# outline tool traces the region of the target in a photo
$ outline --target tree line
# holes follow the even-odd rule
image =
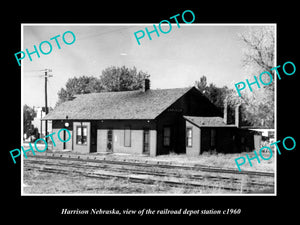
[[[56,104],[56,106],[67,100],[71,98],[75,95],[81,94],[94,93],[106,91],[108,92],[125,91],[137,90],[142,88],[143,82],[145,78],[149,78],[150,76],[149,74],[142,71],[137,71],[136,67],[130,68],[123,66],[122,67],[110,66],[102,71],[100,78],[95,77],[91,76],[84,76],[69,78],[66,83],[65,88],[61,88],[58,93],[59,100]]]

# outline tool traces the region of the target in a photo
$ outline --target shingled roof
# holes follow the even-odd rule
[[[236,127],[235,125],[231,124],[232,125],[225,124],[222,117],[198,117],[188,116],[184,116],[184,118],[195,125],[199,127]]]
[[[176,88],[174,89],[150,89],[145,92],[141,90],[134,91],[114,92],[105,92],[79,95],[75,99],[63,103],[57,107],[42,119],[53,120],[66,119],[66,115],[70,120],[93,120],[116,119],[154,119],[178,99],[193,88]]]

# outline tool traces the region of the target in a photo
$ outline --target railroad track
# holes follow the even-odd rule
[[[240,191],[248,193],[254,192],[258,190],[266,189],[270,191],[274,190],[273,178],[271,174],[267,175],[267,173],[253,172],[246,174],[231,170],[221,170],[217,168],[206,168],[202,167],[192,168],[188,166],[177,166],[161,164],[157,165],[149,164],[144,164],[136,162],[129,162],[105,160],[86,160],[80,159],[42,156],[33,156],[24,161],[24,167],[25,171],[32,170],[36,170],[43,172],[62,174],[78,174],[82,176],[103,179],[110,179],[114,177],[118,179],[125,179],[131,182],[150,184],[160,182],[170,186],[199,187],[221,189],[233,191]],[[247,177],[247,181],[242,186],[242,182],[243,177]],[[227,177],[229,173],[231,176]],[[266,178],[261,179],[262,176]]]
[[[160,168],[155,168],[154,166],[142,168],[136,168],[136,165],[131,163],[131,164],[126,163],[126,168],[123,164],[125,163],[117,164],[113,164],[114,166],[112,167],[110,162],[105,161],[100,164],[98,163],[95,165],[88,165],[88,169],[103,169],[108,171],[121,172],[125,172],[133,174],[153,175],[162,177],[169,176],[181,178],[183,176],[190,179],[199,180],[209,179],[218,181],[221,180],[232,182],[239,182],[240,180],[239,178],[229,177],[219,176],[221,175],[215,176],[198,174],[189,170],[179,172],[174,170],[166,172],[165,170]],[[56,162],[55,164],[42,161],[32,161],[33,164],[39,164],[43,166],[53,166],[53,165],[61,167],[71,166],[72,168],[81,169],[85,169],[87,164],[81,165],[83,164],[72,164],[60,163]],[[250,185],[273,187],[273,184],[261,183],[252,181]],[[250,178],[254,176],[251,174]]]
[[[168,168],[177,169],[188,169],[206,172],[210,172],[225,173],[231,174],[248,175],[259,176],[274,177],[274,173],[269,172],[253,171],[239,171],[232,169],[227,169],[215,167],[211,167],[202,165],[173,165],[169,165],[163,162],[155,164],[150,163],[146,163],[135,161],[134,162],[117,160],[98,159],[95,157],[94,159],[90,158],[80,158],[80,156],[78,156],[78,158],[71,157],[73,158],[62,157],[62,155],[59,157],[52,155],[45,156],[45,155],[28,156],[29,158],[52,159],[60,159],[64,160],[81,161],[87,162],[104,163],[114,164],[125,165],[133,165],[143,167],[151,167],[155,166],[157,168],[163,168],[170,169]]]

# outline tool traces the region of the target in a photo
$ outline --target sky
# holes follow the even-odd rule
[[[51,54],[45,55],[39,52],[40,58],[35,54],[31,55],[33,61],[29,61],[28,54],[22,61],[22,104],[26,104],[32,107],[44,106],[45,102],[44,90],[45,86],[44,69],[51,69],[53,77],[48,78],[48,105],[54,107],[58,99],[57,93],[66,83],[69,78],[83,76],[92,76],[99,77],[104,69],[111,66],[125,66],[130,68],[134,67],[150,74],[151,89],[177,88],[193,86],[204,74],[207,78],[208,83],[213,83],[219,87],[226,85],[234,90],[234,83],[242,81],[248,76],[242,67],[242,60],[244,44],[238,36],[238,34],[245,32],[251,25],[231,24],[224,25],[218,24],[180,24],[180,28],[174,23],[170,32],[166,34],[159,32],[159,38],[155,32],[151,34],[152,40],[148,38],[147,34],[140,40],[141,44],[139,46],[133,34],[141,29],[146,33],[145,26],[149,31],[153,30],[153,24],[51,24],[22,24],[22,51],[34,52],[34,44],[38,49],[41,42],[48,41],[52,44]],[[73,44],[68,45],[63,42],[62,37],[66,31],[72,31],[77,39]],[[49,39],[58,35],[60,35],[57,39],[60,45],[60,50],[55,41]],[[68,32],[65,36],[67,42],[72,42],[72,37]],[[42,48],[45,52],[49,51],[47,44],[43,44]],[[169,25],[161,26],[164,31],[168,31]]]

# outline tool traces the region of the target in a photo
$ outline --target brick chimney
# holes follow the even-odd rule
[[[149,90],[150,88],[150,79],[146,78],[145,77],[143,84],[143,91],[145,92]]]

